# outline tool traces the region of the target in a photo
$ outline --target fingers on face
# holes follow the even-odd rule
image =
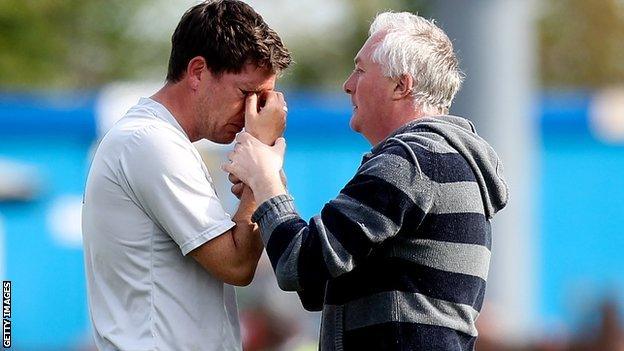
[[[272,90],[273,91],[268,91],[267,94],[266,98],[267,102],[274,101],[278,98],[278,96],[279,92]]]
[[[266,103],[265,105],[273,104],[286,105],[284,95],[282,92],[278,91],[268,91],[266,97]]]
[[[266,109],[267,108],[272,111],[278,111],[284,114],[282,117],[285,117],[287,111],[285,99],[283,93],[276,91],[266,91],[263,96],[264,102],[262,109]]]
[[[249,116],[257,114],[258,108],[258,98],[257,94],[253,93],[247,96],[245,103],[245,110],[246,116]]]
[[[278,98],[279,104],[284,113],[287,114],[288,112],[287,104],[284,97],[283,93],[279,92],[278,93]]]

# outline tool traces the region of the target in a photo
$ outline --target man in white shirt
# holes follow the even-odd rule
[[[217,196],[210,176],[198,153],[191,143],[204,138],[219,143],[230,143],[243,127],[268,144],[273,144],[284,130],[286,106],[282,94],[274,91],[276,76],[290,64],[291,60],[279,37],[250,6],[236,0],[202,2],[185,13],[172,37],[172,48],[166,85],[150,98],[142,98],[103,138],[94,157],[86,185],[83,210],[83,232],[89,304],[97,348],[103,350],[241,350],[241,343],[235,297],[232,285],[246,285],[250,283],[263,248],[256,226],[250,220],[256,206],[249,188],[244,189],[238,211],[231,217],[224,210]]]

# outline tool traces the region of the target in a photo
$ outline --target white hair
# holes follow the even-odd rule
[[[416,106],[421,106],[424,110],[435,109],[443,113],[447,112],[463,80],[463,75],[459,68],[459,64],[451,42],[447,35],[431,21],[408,12],[395,13],[391,12],[385,12],[377,15],[370,27],[369,36],[379,33],[386,33],[382,41],[378,43],[372,54],[371,59],[381,65],[382,71],[385,76],[396,79],[406,74],[410,74],[414,81],[414,90],[412,94]]]

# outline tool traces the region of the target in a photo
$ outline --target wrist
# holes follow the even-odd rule
[[[265,201],[275,196],[282,194],[287,194],[286,189],[281,179],[279,172],[274,173],[276,174],[271,174],[260,177],[258,177],[250,182],[250,185],[253,191],[254,197],[257,204],[260,204]]]
[[[237,211],[232,220],[238,224],[251,224],[251,216],[257,207],[256,204],[253,193],[249,186],[244,186],[240,200],[239,206]]]
[[[277,137],[271,136],[261,136],[261,135],[257,137],[258,140],[264,144],[270,146],[274,146],[276,141]]]
[[[247,129],[245,130],[257,139],[264,144],[271,146],[273,146],[277,137],[272,135],[268,135],[268,133],[265,133],[257,131],[252,128],[251,129]]]

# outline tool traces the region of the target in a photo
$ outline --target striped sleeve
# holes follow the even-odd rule
[[[285,290],[322,292],[326,281],[351,271],[377,247],[397,234],[405,221],[409,221],[411,228],[415,230],[428,212],[432,204],[431,183],[423,168],[436,167],[430,159],[420,160],[418,148],[412,149],[405,144],[393,144],[367,160],[361,165],[356,174],[335,199],[326,204],[319,215],[306,222],[295,211],[293,199],[288,195],[280,195],[266,201],[254,213],[253,220],[259,224],[268,255],[276,274],[279,286]]]

